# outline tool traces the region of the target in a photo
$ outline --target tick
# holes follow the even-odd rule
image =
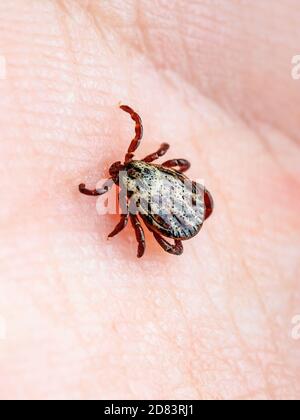
[[[204,186],[192,181],[184,174],[190,167],[190,163],[184,159],[172,159],[160,164],[153,164],[157,159],[165,155],[169,148],[169,144],[163,143],[157,151],[140,160],[134,160],[134,155],[140,144],[143,134],[142,119],[133,109],[126,105],[121,105],[121,109],[129,114],[135,123],[135,136],[130,144],[123,163],[119,162],[113,163],[109,170],[110,177],[100,189],[88,190],[84,184],[79,184],[79,191],[83,194],[91,196],[100,196],[108,192],[115,183],[120,188],[121,205],[122,213],[118,224],[108,238],[116,236],[125,228],[130,220],[135,231],[138,247],[138,259],[144,255],[146,245],[144,230],[141,224],[141,219],[160,245],[167,253],[180,256],[183,252],[183,241],[190,239],[199,233],[204,221],[210,216],[213,210],[213,201],[211,196]],[[170,243],[166,238],[171,239],[175,243]]]

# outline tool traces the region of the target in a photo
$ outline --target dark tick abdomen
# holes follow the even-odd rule
[[[132,161],[126,166],[127,176],[123,174],[120,184],[127,185],[128,193],[133,201],[136,205],[139,213],[150,230],[157,232],[168,238],[187,240],[196,235],[200,230],[204,220],[205,210],[203,191],[197,184],[193,183],[184,175],[173,169],[168,169],[158,165],[150,164],[140,161]]]

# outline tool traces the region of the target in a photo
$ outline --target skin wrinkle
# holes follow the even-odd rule
[[[152,318],[152,322],[154,322],[156,326],[160,327],[160,323],[161,323],[160,318],[157,316],[155,311],[153,311],[154,318]],[[146,286],[147,290],[151,290],[150,284],[148,281]],[[165,334],[163,334],[163,330],[160,328],[161,334],[162,332],[161,337],[163,338]],[[168,343],[171,341],[170,337],[168,337],[168,341],[166,340],[167,344]],[[122,318],[127,319],[125,318],[126,314],[123,314]],[[128,368],[124,367],[122,368],[125,369],[128,373]],[[119,329],[115,328],[119,335],[120,335],[118,330]],[[131,375],[127,375],[127,376],[129,379]],[[132,398],[134,398],[134,392],[132,395]],[[130,383],[130,379],[129,382],[129,387],[131,387]],[[125,346],[123,352],[125,353]],[[145,278],[145,281],[147,281],[147,278]],[[121,338],[123,337],[121,336],[120,336]],[[121,342],[122,344],[122,341]]]
[[[237,36],[242,37],[244,33],[249,35],[252,43],[251,35],[253,34],[252,26],[249,33],[246,31],[250,23],[253,27],[253,22],[250,20],[249,22],[249,16],[247,12],[254,10],[259,6],[265,13],[265,4],[264,8],[257,1],[253,10],[253,3],[247,2],[242,4],[236,9],[240,11],[238,12],[244,11],[244,14],[242,16],[243,19],[238,19],[235,21],[229,17],[225,21],[225,29],[226,25],[230,27],[230,31],[225,32],[226,38],[230,39],[230,35],[235,42],[237,38]],[[163,44],[162,45],[163,50],[164,54],[162,57],[158,56],[158,51],[152,46],[155,44],[155,40],[160,37],[161,30],[162,32],[163,25],[158,26],[158,35],[155,34],[147,36],[147,41],[142,44],[147,46],[145,50],[141,46],[137,46],[138,51],[145,52],[148,56],[154,60],[153,62],[157,69],[160,70],[163,68],[168,68],[168,66],[174,64],[171,59],[168,62],[169,56],[168,52],[172,50],[171,46],[172,42],[167,35],[162,37],[163,41],[166,41],[167,47]],[[198,87],[202,85],[202,89],[201,93],[206,93],[211,97],[219,102],[220,105],[224,105],[229,106],[228,110],[235,111],[239,113],[240,104],[234,102],[234,99],[226,102],[224,96],[223,98],[218,95],[218,91],[213,90],[213,83],[209,83],[203,88],[203,83],[201,83],[201,79],[206,80],[205,79],[207,75],[206,74],[207,69],[203,69],[206,71],[201,72],[198,78],[196,78]],[[142,37],[144,37],[147,32],[147,27],[155,27],[156,21],[156,16],[152,17],[153,12],[153,8],[146,7],[150,4],[146,2],[143,3],[139,1],[138,3],[130,3],[135,8],[143,11],[144,15],[141,22],[147,22],[139,28],[142,30]],[[203,39],[199,35],[204,23],[210,18],[211,20],[212,9],[206,2],[196,3],[196,4],[198,8],[206,7],[209,12],[206,16],[202,11],[199,15],[202,18],[197,21],[198,24],[195,26],[197,30],[196,41],[198,38],[198,43],[196,44],[196,48],[200,48],[203,42],[208,42],[206,35],[208,30],[205,26],[203,34],[204,34]],[[184,4],[183,9],[187,12],[181,14],[181,21],[183,21],[183,27],[187,30],[195,19],[198,18],[193,11],[189,13],[189,7],[186,6],[183,2],[179,2],[179,5]],[[297,122],[299,118],[296,113],[292,110],[289,114],[293,116],[292,124],[289,126],[286,124],[283,130],[283,127],[278,127],[278,129],[286,132],[291,135],[291,130],[293,131],[292,134],[296,141],[297,131],[291,127],[298,127],[294,125],[296,121]],[[157,2],[161,7],[156,8],[159,10],[166,28],[169,28],[170,24],[170,20],[167,9],[165,7],[166,5],[161,2]],[[255,109],[251,109],[251,113],[247,112],[248,113],[240,115],[244,118],[249,119],[250,122],[253,123],[257,117],[262,117],[262,111],[256,111]],[[182,73],[188,82],[195,79],[189,76],[194,75],[193,68],[184,68]],[[232,8],[232,3],[224,1],[220,3],[220,11],[225,7],[226,13],[224,14],[228,14]],[[281,45],[276,38],[276,43],[274,40],[274,47],[271,46],[266,52],[268,57],[268,51],[272,51],[272,57],[277,57],[273,54],[275,54],[277,50],[276,48]],[[239,53],[238,54],[233,62],[240,62],[242,57],[246,50],[242,51],[238,45],[236,52]],[[293,29],[295,32],[293,39],[297,39],[297,25],[295,20],[293,27],[289,26],[289,34]],[[236,75],[224,74],[220,74],[220,78],[226,77],[227,81],[231,78],[236,79]],[[248,49],[248,56],[244,59],[248,59],[251,50],[253,55],[256,54],[256,49],[253,50],[251,42]],[[248,92],[240,92],[240,99],[246,98],[249,96]],[[291,6],[296,10],[298,10],[299,6],[297,3],[290,0]],[[131,44],[132,38],[129,31],[129,36],[125,33],[123,34],[125,38]],[[214,72],[209,72],[212,74],[217,73],[218,69],[217,63],[216,63],[210,67],[214,69]],[[95,12],[97,16],[101,16],[101,7],[99,4],[98,10],[95,6]],[[222,38],[218,37],[218,44],[215,44],[216,49],[224,48],[224,46],[219,45]],[[116,28],[120,29],[121,24],[126,26],[126,22],[125,24],[121,17],[120,18],[119,24]],[[244,86],[251,86],[251,84],[245,84],[245,80],[241,82],[243,83],[239,83],[240,89]],[[234,51],[235,45],[234,43],[230,43],[230,52]],[[281,109],[290,109],[288,102],[286,107],[283,102]],[[291,68],[286,68],[286,75],[290,75]],[[276,125],[278,122],[278,117],[276,120],[268,121]],[[276,25],[282,24],[279,18],[275,21]],[[259,31],[255,31],[255,36],[257,37],[261,36]],[[258,37],[257,44],[264,45],[259,38]],[[216,80],[214,84],[216,85],[221,83],[222,81]],[[286,66],[290,66],[290,56],[286,65]],[[281,84],[275,81],[274,82],[275,86],[279,85],[280,87]],[[238,40],[242,45],[243,38],[239,38]],[[197,49],[192,52],[194,59]],[[193,20],[187,20],[189,16],[193,16]],[[257,92],[250,92],[251,95],[257,95]],[[226,66],[223,66],[221,70],[226,71]],[[232,25],[238,21],[238,27]],[[181,56],[185,56],[185,52],[180,52]],[[258,12],[255,14],[254,12],[255,17],[260,16]],[[270,28],[273,28],[273,22],[270,23]],[[289,115],[287,115],[286,121],[289,121]],[[272,100],[269,105],[273,107]],[[216,20],[216,26],[220,23]],[[280,30],[279,32],[282,37],[282,31]],[[200,62],[202,66],[202,61],[200,56]],[[269,60],[271,66],[273,61]],[[266,39],[270,44],[271,40]],[[261,16],[266,16],[263,12]],[[191,35],[187,34],[185,36],[189,37]],[[263,36],[262,41],[266,41]],[[221,57],[222,50],[219,51]],[[263,62],[268,63],[268,59]],[[277,8],[274,10],[278,13]],[[272,16],[276,16],[275,12]],[[242,32],[239,28],[243,28]],[[264,112],[264,117],[267,114]],[[297,50],[296,45],[295,46],[295,50]],[[295,103],[297,99],[295,96]],[[183,59],[179,62],[182,63]],[[224,31],[223,27],[221,31]],[[259,93],[259,87],[257,87]],[[280,116],[283,110],[279,114]],[[212,47],[211,43],[209,46]],[[252,70],[257,70],[255,69],[249,69]],[[136,34],[134,36],[136,39]],[[272,68],[269,69],[272,71]],[[206,54],[202,54],[203,56]],[[201,77],[200,81],[199,77]],[[232,34],[231,29],[233,32]],[[261,82],[264,83],[265,81]],[[178,56],[178,50],[177,53]]]
[[[180,301],[176,297],[176,286],[174,285],[175,286],[174,291],[173,293],[168,293],[168,294],[177,305],[180,311],[183,316],[185,328],[185,331],[190,338],[188,341],[190,346],[192,345],[193,347],[193,341],[191,338],[192,336],[190,331],[189,324],[186,318],[185,314],[185,310]],[[191,372],[190,379],[189,379],[191,384],[197,392],[198,398],[201,398],[201,392],[197,383],[197,379],[196,381],[193,374],[191,367],[190,369],[191,363],[190,358],[188,358],[188,361],[184,364],[188,366],[187,369]],[[170,336],[166,337],[168,339],[167,343],[173,343],[174,348],[178,349],[182,356],[184,353],[184,349],[180,347],[178,343],[169,335]],[[160,320],[160,319],[157,315],[154,319],[153,317],[152,320],[155,324],[159,326],[161,321]],[[164,332],[160,327],[161,337],[162,339],[166,334],[166,332]],[[173,306],[176,307],[176,305]]]
[[[249,351],[249,347],[245,342],[245,341],[242,337],[238,326],[235,321],[234,316],[231,310],[230,309],[230,305],[228,305],[229,311],[231,315],[230,319],[231,317],[232,324],[234,328],[235,333],[239,339],[242,348],[243,348],[248,360],[253,365],[253,361],[250,355]],[[271,390],[271,388],[269,380],[265,370],[262,365],[261,361],[259,361],[259,367],[265,382],[265,386],[269,391],[269,398],[273,399],[276,397],[275,396]],[[248,386],[248,391],[250,394],[250,389],[248,384],[247,383],[246,377],[245,376],[245,381]],[[242,369],[240,369],[241,371],[241,377],[242,375]]]
[[[176,298],[176,293],[177,292],[173,293],[173,299],[179,308],[184,318],[185,324],[185,330],[187,333],[191,353],[196,355],[197,354],[195,350],[194,342],[191,330],[189,324],[189,323],[185,314],[185,310],[180,300]],[[196,391],[200,400],[201,397],[201,390],[199,386],[197,381],[197,377],[194,373],[193,369],[192,368],[192,364],[190,358],[188,358],[187,367],[188,372],[189,370],[190,378],[190,382],[193,387]],[[180,347],[179,350],[181,350]]]
[[[155,283],[151,280],[144,276],[143,282],[148,289],[152,284],[155,291],[155,287],[163,289],[159,292],[163,292],[165,287],[168,291],[169,289],[168,295],[171,299],[171,303],[175,306],[179,308],[179,310],[182,315],[181,319],[185,330],[187,339],[186,340],[187,344],[183,347],[177,342],[173,335],[177,333],[179,329],[175,328],[178,326],[169,326],[170,331],[167,335],[163,329],[161,329],[161,336],[164,340],[171,353],[171,350],[174,349],[174,353],[176,353],[177,357],[181,357],[182,362],[181,362],[183,373],[187,380],[191,380],[195,387],[200,398],[209,393],[209,391],[205,391],[205,384],[201,380],[201,376],[205,371],[205,369],[198,368],[198,370],[193,371],[192,363],[195,359],[196,363],[200,359],[201,363],[205,352],[205,347],[203,347],[208,345],[203,343],[206,341],[210,341],[206,337],[202,340],[197,337],[189,324],[196,323],[200,324],[199,326],[201,327],[201,318],[187,317],[187,304],[185,300],[186,290],[183,291],[181,297],[177,297],[176,293],[176,286],[179,291],[182,286],[179,281],[176,277],[172,277],[170,282],[165,282],[163,287],[159,284]],[[59,261],[55,253],[51,252],[54,257],[51,256],[51,258],[54,262],[53,268],[55,277],[57,277],[58,288],[60,289],[59,295],[65,298],[66,297],[68,298],[67,302],[63,301],[58,307],[65,307],[66,313],[73,312],[71,315],[71,319],[68,319],[67,321],[69,329],[80,337],[82,336],[83,331],[77,329],[76,327],[77,323],[80,327],[80,314],[81,313],[77,312],[76,305],[69,299],[69,296],[72,292],[72,288],[68,289],[65,284],[66,278],[66,273],[60,269],[59,265],[63,262]],[[214,372],[212,368],[211,372],[217,374],[219,370],[219,376],[221,376],[221,366],[223,362],[228,366],[228,370],[234,377],[238,371],[239,373],[246,378],[246,375],[242,375],[244,374],[243,368],[239,368],[239,365],[235,365],[234,359],[232,360],[225,356],[220,357],[217,353],[221,350],[216,346],[212,346],[211,351],[207,350],[208,354],[211,353],[211,357],[215,359],[217,365]],[[85,340],[77,339],[81,343],[80,345],[83,349],[85,355],[86,363],[91,366],[91,370],[102,372],[103,368],[101,361],[102,355],[101,350],[97,349],[95,351],[95,355],[94,359],[90,360],[90,354],[89,349],[86,344]],[[123,363],[119,363],[119,355],[126,353],[127,347],[126,343],[122,336],[118,342],[120,349],[119,353],[113,351],[112,357],[114,357],[120,371],[118,376],[128,378],[125,382],[129,381],[133,378],[130,374],[130,369]],[[164,306],[158,307],[152,306],[158,309],[153,309],[150,315],[151,316],[147,315],[149,319],[156,324],[156,326],[160,327],[161,321],[165,316],[163,310]],[[117,298],[113,293],[114,289],[112,288],[109,292],[111,295],[111,300],[116,302],[119,306],[117,313],[117,316],[126,317],[126,305]],[[204,172],[209,179],[213,181],[213,174],[208,171],[213,171],[209,166],[209,162],[207,158],[203,159],[204,165]],[[130,293],[133,298],[133,303],[138,306],[140,301],[134,296],[136,290],[136,286],[141,279],[137,278],[133,283],[132,289]],[[192,246],[192,244],[188,244],[188,252],[190,261],[197,260],[192,256],[194,255],[198,257],[200,253],[196,253],[196,247]],[[31,297],[36,297],[38,307],[41,313],[43,312],[43,307],[45,302],[38,302],[40,295],[38,289],[33,289],[33,293],[37,295],[28,295]],[[153,298],[153,294],[151,294],[143,301],[143,306],[147,307],[154,304]],[[203,281],[201,287],[202,293],[206,293],[208,298],[210,298],[210,293],[207,289],[207,283]],[[95,304],[95,307],[91,308],[96,312],[100,312],[98,320],[100,324],[101,314],[103,317],[103,313],[101,313],[101,304]],[[111,246],[115,251],[118,256],[123,254],[118,250],[119,245],[118,241]],[[247,347],[244,353],[243,358],[250,358],[249,360],[253,362],[250,357],[251,349]],[[212,238],[215,236],[212,230],[212,233],[210,227],[206,227],[207,231],[206,235]],[[53,316],[54,312],[51,308],[51,301],[50,298],[48,303],[50,311],[49,322],[52,322],[51,312]],[[164,259],[164,256],[160,257],[161,253],[157,252],[158,260],[164,263],[169,260]],[[87,292],[83,283],[81,282],[80,289],[81,287],[80,293],[86,294]],[[216,192],[218,196],[218,203],[219,201],[219,196],[222,191],[221,185]],[[212,251],[219,251],[217,243],[212,245],[213,249]],[[218,313],[216,304],[210,299],[208,301],[214,305],[214,311]],[[97,258],[97,252],[99,252],[99,257],[100,259],[101,247],[100,245],[98,249],[93,258]],[[228,268],[220,274],[226,282],[226,274],[225,274]],[[189,286],[197,285],[198,281],[192,281],[189,283],[188,281]],[[131,329],[132,334],[135,330],[137,324],[133,323]],[[131,235],[131,230],[128,230],[124,236],[124,238]],[[108,334],[114,333],[111,327],[107,327]],[[268,396],[276,394],[274,390],[276,386],[272,385],[273,387],[273,394],[268,391]],[[49,240],[50,245],[49,249],[55,248],[55,243],[53,240],[53,246],[51,245],[51,241]],[[131,397],[136,396],[136,390],[131,391]],[[170,395],[170,391],[168,389],[164,390],[166,396]],[[93,227],[87,227],[85,231],[87,232],[90,228],[90,232],[93,232]],[[198,156],[203,154],[198,142],[199,151]],[[219,390],[218,397],[222,399],[223,394]],[[87,206],[87,211],[94,208],[92,204],[89,206],[91,207]],[[77,283],[76,278],[71,282],[73,285]],[[158,363],[157,362],[156,369],[163,365]],[[188,119],[193,118],[192,114],[188,114]],[[95,237],[95,242],[99,242],[99,237]],[[231,269],[228,273],[229,277],[233,272]],[[115,316],[113,312],[109,312],[110,316]],[[55,176],[55,171],[53,167],[53,179]],[[260,369],[260,366],[254,366],[255,369]],[[212,391],[210,393],[211,397],[215,395]],[[146,121],[151,117],[147,114]],[[157,127],[156,133],[159,133],[159,127]],[[86,176],[85,170],[83,172],[82,176]],[[74,254],[74,263],[76,263],[76,257]],[[226,203],[226,197],[223,198],[225,205]],[[20,110],[19,114],[23,114],[23,110]],[[77,198],[74,191],[74,199],[78,199]],[[99,386],[99,382],[96,381],[96,386]],[[71,178],[67,183],[73,182]],[[195,292],[199,294],[199,290],[196,289]],[[186,360],[182,360],[185,356],[186,352]],[[55,231],[53,231],[52,235],[55,236]],[[140,338],[140,342],[142,343],[143,338]],[[198,302],[201,304],[201,300],[199,298]],[[164,383],[164,387],[168,385],[167,383]],[[127,353],[129,358],[131,353]],[[111,372],[109,370],[109,377],[111,378],[110,374]],[[169,304],[166,308],[173,305]],[[185,98],[185,100],[188,105],[188,101]],[[98,225],[102,224],[102,219],[101,221]],[[162,366],[168,366],[168,363]],[[213,244],[215,241],[210,240]],[[112,342],[117,339],[113,338]],[[154,365],[151,369],[155,369]],[[210,372],[208,368],[206,372]],[[84,389],[80,392],[84,393]],[[226,392],[230,393],[230,389]],[[217,327],[219,322],[216,322]],[[103,383],[104,387],[105,390],[105,383]],[[216,181],[218,181],[217,177],[216,175]],[[207,247],[211,245],[206,244]],[[176,270],[172,273],[175,274]],[[166,301],[170,304],[169,300]],[[86,150],[88,152],[88,146]],[[196,159],[196,153],[195,155],[195,161]],[[59,256],[59,248],[58,250],[58,254]],[[136,276],[139,276],[138,272]],[[174,290],[171,290],[173,286]],[[87,296],[87,302],[89,299]],[[91,306],[86,304],[85,306]],[[199,239],[200,243],[202,240]],[[82,70],[80,68],[80,73]],[[78,89],[81,87],[79,85]],[[86,104],[84,102],[84,107]],[[69,178],[71,176],[68,174]],[[229,213],[231,213],[229,208]],[[81,215],[82,218],[83,211]],[[269,376],[268,374],[266,380]],[[88,217],[91,219],[91,216]],[[118,284],[115,285],[118,287]],[[90,291],[93,293],[93,290]],[[197,381],[198,378],[199,384]],[[150,139],[150,135],[148,138]],[[74,145],[72,144],[70,147]],[[68,269],[66,272],[68,273]],[[212,281],[214,280],[212,277]],[[87,389],[87,393],[89,392]],[[106,285],[103,286],[107,287]],[[87,278],[88,281],[88,275]],[[193,294],[193,288],[192,291]],[[130,331],[129,334],[130,337]]]
[[[230,305],[228,305],[228,312],[231,316],[230,317],[231,323],[233,326],[237,337],[238,337],[242,347],[245,351],[246,356],[247,355],[249,351],[248,347],[242,338],[240,333],[239,330],[238,326],[237,326],[232,313],[230,310]],[[252,362],[251,358],[249,357],[248,356],[248,361]],[[239,372],[239,374],[242,378],[242,372]],[[220,254],[219,252],[219,256],[220,258]],[[215,306],[215,310],[217,309]],[[248,391],[250,391],[249,388]],[[216,250],[218,249],[217,247]]]
[[[249,354],[249,350],[248,346],[244,341],[240,334],[239,329],[235,322],[233,314],[232,314],[230,309],[230,305],[228,305],[228,313],[231,314],[230,319],[237,337],[238,337],[242,348],[245,350],[245,354],[247,355]],[[205,286],[203,286],[211,303],[212,303],[212,300],[211,300],[209,295],[206,290]],[[253,362],[250,356],[248,356],[248,360],[251,364]],[[239,373],[240,377],[244,377],[241,371],[237,372]],[[270,388],[267,379],[266,380],[266,385],[269,389]],[[217,307],[213,304],[214,308],[214,311],[217,311]],[[264,371],[261,365],[261,370],[263,374],[264,372]],[[248,393],[250,393],[250,389],[248,387]],[[217,251],[218,249],[216,246],[215,250]],[[218,253],[218,257],[220,257],[220,253]],[[270,392],[270,396],[272,397],[272,395]],[[218,260],[221,258],[217,258]]]
[[[265,315],[266,320],[268,325],[272,326],[272,342],[274,345],[274,354],[279,353],[279,350],[276,345],[276,333],[273,327],[272,318],[268,313],[263,301],[261,298],[258,287],[250,271],[247,266],[245,258],[242,259],[242,264],[245,270],[246,278],[250,278],[254,287],[257,299],[261,306]],[[248,354],[249,350],[248,345],[244,341],[240,333],[239,329],[234,320],[234,316],[235,315],[231,314],[232,325],[234,326],[235,332],[240,341],[241,344],[245,351],[245,354]],[[266,389],[269,389],[269,397],[274,400],[275,396],[271,390],[272,388],[265,370],[261,365],[262,372],[264,373],[264,377],[266,381]],[[234,236],[235,240],[238,240],[239,236],[238,232],[237,232],[231,217],[231,212],[227,209],[227,216],[230,221],[232,226],[236,232]],[[209,179],[213,179],[214,175],[209,166],[209,162],[206,160],[206,168],[209,175]],[[225,200],[225,198],[223,195],[223,199],[225,206],[223,207],[228,208],[229,202]],[[242,244],[240,240],[238,248],[242,249]],[[231,306],[229,303],[228,308],[230,314],[231,312],[230,310]],[[222,191],[222,188],[218,187],[218,192]],[[195,144],[198,146],[198,143]]]
[[[297,174],[295,175],[291,173],[288,170],[280,161],[279,157],[276,155],[271,145],[270,145],[268,140],[258,128],[256,132],[258,136],[259,133],[259,138],[261,141],[262,146],[264,147],[267,153],[271,156],[273,160],[275,165],[279,167],[283,173],[285,173],[287,179],[286,184],[296,183],[298,188],[300,183],[297,177]]]
[[[249,350],[247,345],[246,345],[239,332],[239,330],[235,322],[234,323],[234,318],[235,317],[231,316],[231,322],[234,327],[234,328],[236,335],[239,339],[241,344],[245,351],[245,355],[246,353],[247,355]],[[217,308],[214,304],[212,300],[211,301],[210,296],[207,291],[205,287],[205,285],[203,285],[205,291],[210,302],[214,308],[213,312],[217,312],[218,309]],[[195,350],[195,346],[193,344],[192,348],[195,355],[196,357],[197,353]],[[232,368],[232,365],[231,367],[228,360],[227,362],[225,358],[224,360],[228,365],[228,366]],[[239,373],[240,377],[242,377],[242,373],[240,370]],[[252,364],[252,361],[250,357],[248,359]],[[230,314],[230,305],[228,308]],[[233,367],[233,372],[237,372],[234,369]],[[272,397],[272,393],[270,393],[271,398]],[[192,372],[192,369],[190,369],[190,372]],[[250,389],[247,390],[250,392]],[[262,371],[263,372],[264,372],[263,368]],[[268,383],[265,385],[269,385]]]
[[[191,368],[189,369],[191,376],[192,379],[194,377],[193,373],[193,369]],[[197,358],[197,351],[196,353],[193,349],[192,353],[194,353]],[[199,396],[199,398],[201,398],[201,394],[202,393],[198,392]],[[194,379],[192,383],[196,384],[195,383],[195,381]],[[182,312],[184,312],[182,308],[182,306],[181,308]],[[178,301],[180,307],[180,301]],[[189,331],[189,327],[188,329],[187,327],[187,331]],[[192,341],[189,342],[192,343],[193,343],[193,339]],[[194,347],[194,346],[195,345],[191,346]],[[186,326],[188,327],[188,325]]]
[[[230,309],[230,304],[228,304],[228,308],[230,315],[231,313],[230,320],[231,318],[231,323],[234,328],[235,333],[239,340],[241,346],[244,350],[244,354],[247,355],[248,355],[249,351],[249,349],[247,345],[243,339],[239,331],[239,329],[235,322],[234,317]],[[266,387],[268,387],[270,389],[269,383],[265,374],[264,375],[264,376],[266,379]],[[248,359],[248,360],[251,364],[253,363],[253,359],[252,359],[249,354]],[[261,365],[261,371],[264,373],[266,372],[264,370]],[[275,397],[271,394],[270,392],[270,397]]]
[[[58,20],[61,30],[62,36],[65,41],[65,48],[69,53],[70,62],[71,62],[74,68],[74,72],[73,75],[75,75],[75,83],[77,87],[77,92],[81,92],[81,86],[78,69],[78,63],[75,51],[73,49],[72,42],[68,28],[67,22],[66,21],[67,17],[66,13],[61,14],[57,3],[55,1],[54,6],[56,9],[57,20]],[[63,9],[65,13],[63,2],[59,0],[59,6],[63,6]],[[83,98],[79,96],[79,100]]]

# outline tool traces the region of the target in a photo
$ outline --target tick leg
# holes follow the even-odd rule
[[[169,144],[165,143],[163,143],[157,151],[147,156],[142,160],[145,162],[150,163],[156,160],[160,157],[164,156],[170,147]]]
[[[144,231],[139,221],[138,217],[134,215],[130,215],[131,222],[133,227],[135,231],[136,237],[138,244],[138,250],[137,257],[140,258],[144,255],[145,249],[146,248],[145,237]]]
[[[204,196],[205,210],[205,220],[212,214],[214,206],[213,200],[211,195],[205,188],[204,192]]]
[[[129,214],[125,214],[127,215],[121,215],[121,219],[117,226],[115,228],[108,236],[108,238],[111,238],[115,236],[121,232],[127,225],[128,224]]]
[[[143,130],[142,121],[140,117],[133,109],[126,105],[123,105],[119,107],[124,111],[130,114],[130,115],[132,119],[135,123],[135,136],[132,140],[125,158],[125,163],[129,162],[133,157],[134,152],[136,151],[140,144],[143,134]]]
[[[101,187],[103,188],[98,189],[90,190],[86,188],[85,184],[80,184],[79,187],[79,191],[83,194],[91,196],[99,196],[104,194],[107,193],[114,183],[112,179],[110,179],[105,182],[105,184]]]
[[[153,234],[155,238],[159,244],[164,250],[170,254],[175,255],[181,255],[183,252],[183,248],[182,241],[178,240],[175,240],[175,244],[173,245],[166,241],[162,236],[155,232]]]
[[[167,161],[162,164],[163,167],[170,168],[179,167],[179,172],[183,172],[187,171],[190,167],[191,166],[190,162],[184,159],[173,159],[168,161]]]
[[[112,238],[118,234],[127,226],[129,218],[128,204],[127,200],[126,191],[122,189],[119,193],[119,204],[121,208],[122,212],[121,216],[120,221],[113,231],[108,236],[108,238]]]

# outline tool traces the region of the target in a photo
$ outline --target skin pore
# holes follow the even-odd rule
[[[174,1],[18,0],[8,0],[0,4],[0,54],[7,62],[6,76],[0,80],[0,160],[2,204],[0,211],[0,324],[6,331],[0,338],[0,398],[137,398],[195,399],[254,398],[294,399],[300,397],[300,342],[293,334],[293,318],[300,314],[299,259],[300,255],[299,220],[300,205],[299,184],[300,81],[291,77],[292,57],[299,54],[300,8],[298,1],[273,2],[271,9],[267,0]],[[107,236],[119,220],[119,216],[97,215],[97,199],[80,195],[77,186],[83,181],[91,188],[107,177],[110,164],[122,159],[133,134],[132,122],[118,107],[120,101],[133,107],[143,118],[144,135],[137,159],[155,151],[163,141],[170,143],[167,159],[184,158],[192,162],[189,177],[204,180],[215,201],[214,212],[197,237],[184,243],[184,255],[176,257],[165,254],[146,230],[147,249],[143,260],[136,260],[136,241],[131,225],[115,239],[107,241]]]

